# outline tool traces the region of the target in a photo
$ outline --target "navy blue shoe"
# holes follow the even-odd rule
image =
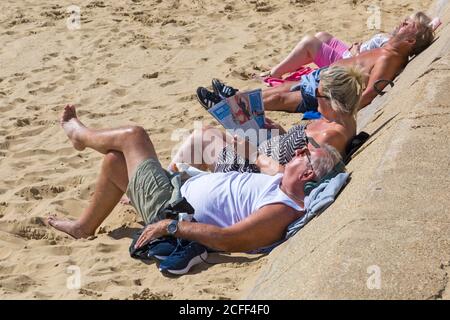
[[[224,99],[235,95],[239,90],[232,87],[226,85],[218,79],[213,79],[212,81],[212,85],[213,89],[216,94],[217,95]]]
[[[178,243],[177,239],[173,238],[161,238],[163,239],[158,239],[150,243],[148,248],[147,257],[150,258],[154,258],[160,261],[162,261],[169,257],[176,248],[178,244]]]
[[[196,92],[197,99],[202,106],[207,110],[208,110],[214,106],[222,101],[222,98],[216,94],[203,87],[199,87]]]
[[[194,266],[200,263],[206,259],[208,255],[206,247],[196,242],[189,242],[188,244],[184,245],[180,243],[172,254],[159,264],[159,270],[163,273],[167,273],[176,275],[180,275],[185,274]]]

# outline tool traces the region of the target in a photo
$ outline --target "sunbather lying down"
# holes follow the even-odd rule
[[[77,150],[91,148],[105,155],[93,197],[79,219],[75,221],[69,221],[54,217],[49,217],[48,221],[51,226],[76,238],[83,238],[94,234],[96,230],[111,212],[125,192],[147,225],[136,244],[137,249],[153,239],[169,235],[195,241],[215,250],[231,252],[245,252],[270,245],[283,238],[286,227],[304,214],[304,187],[307,182],[318,180],[334,168],[340,157],[335,149],[327,145],[306,145],[301,149],[295,151],[295,155],[285,167],[284,172],[273,176],[262,174],[233,172],[198,175],[186,181],[179,190],[171,184],[170,173],[162,169],[150,138],[143,128],[134,126],[111,129],[98,130],[86,127],[76,116],[75,106],[67,105],[61,118],[62,127]],[[174,192],[180,192],[195,209],[194,217],[197,222],[191,222],[165,219],[161,211],[170,200]]]
[[[347,144],[356,135],[356,121],[355,116],[363,89],[364,82],[362,73],[354,67],[342,67],[336,66],[325,70],[322,74],[322,80],[317,89],[318,109],[322,114],[322,118],[311,122],[307,125],[297,125],[291,128],[288,132],[270,139],[260,145],[257,150],[249,144],[242,147],[235,146],[246,142],[236,140],[217,129],[209,127],[194,131],[191,135],[183,144],[172,160],[170,167],[174,169],[175,163],[187,163],[200,169],[204,170],[208,169],[214,172],[227,172],[231,171],[248,172],[262,172],[270,174],[282,171],[284,166],[295,156],[295,152],[308,144],[308,139],[314,139],[319,144],[328,144],[344,155]],[[197,92],[199,100],[206,109],[221,99],[216,93],[210,92],[205,88],[200,88]],[[217,93],[224,90],[219,81],[215,79],[212,85]]]
[[[331,66],[358,66],[362,68],[364,73],[368,75],[366,79],[366,89],[362,95],[359,109],[363,108],[369,104],[376,97],[378,93],[374,86],[378,80],[393,80],[407,64],[410,57],[418,54],[428,47],[431,43],[434,37],[432,28],[429,24],[429,19],[422,18],[425,22],[410,19],[403,22],[394,36],[391,37],[382,47],[371,50],[365,51],[356,56],[346,59],[339,60],[331,64]],[[317,98],[315,94],[317,88],[320,82],[320,74],[328,67],[323,67],[303,76],[299,82],[286,82],[277,87],[268,89],[263,91],[264,105],[266,110],[278,111],[297,112],[317,111]],[[377,88],[381,90],[388,84],[385,82]],[[329,94],[327,91],[323,94]]]
[[[438,17],[432,20],[424,12],[418,12],[402,20],[399,25],[389,34],[381,33],[375,35],[368,40],[362,43],[354,43],[350,46],[327,32],[319,32],[312,36],[304,36],[287,57],[269,71],[259,75],[262,77],[268,77],[280,78],[285,74],[293,72],[306,65],[312,63],[316,64],[320,68],[326,67],[340,60],[353,57],[370,50],[383,47],[393,36],[397,35],[399,31],[410,23],[414,22],[422,26],[429,27],[434,31],[441,23]]]

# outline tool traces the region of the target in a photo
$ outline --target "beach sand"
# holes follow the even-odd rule
[[[26,298],[55,299],[227,299],[242,298],[268,260],[267,256],[239,254],[213,254],[207,259],[211,264],[199,264],[187,275],[177,278],[168,278],[159,273],[154,263],[147,264],[131,259],[128,253],[131,234],[141,227],[139,218],[132,207],[119,204],[102,225],[95,237],[84,240],[75,240],[44,225],[45,218],[50,214],[76,219],[87,205],[100,167],[101,155],[91,150],[75,151],[59,125],[59,117],[66,103],[77,105],[79,117],[89,126],[97,128],[135,124],[141,125],[148,131],[164,166],[168,165],[172,149],[181,141],[177,137],[193,129],[196,121],[217,125],[194,98],[197,86],[208,86],[213,76],[241,89],[264,87],[251,76],[266,70],[285,56],[304,34],[329,31],[350,43],[380,31],[367,29],[366,22],[371,13],[366,10],[371,1],[330,1],[286,0],[272,1],[238,0],[221,2],[192,0],[162,0],[76,1],[81,10],[81,29],[71,31],[67,25],[69,1],[21,1],[3,0],[0,7],[0,299]],[[381,31],[390,31],[403,17],[421,9],[428,9],[432,1],[393,1],[379,1],[382,14]],[[300,115],[271,112],[267,115],[287,128],[298,122]],[[78,270],[81,275],[81,289],[67,285]]]

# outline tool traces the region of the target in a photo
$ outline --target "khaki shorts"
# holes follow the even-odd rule
[[[157,159],[150,158],[139,164],[135,173],[129,182],[126,193],[132,204],[142,217],[145,223],[148,224],[156,222],[165,218],[161,213],[162,209],[164,209],[171,200],[174,189],[171,183],[169,172],[163,169]]]

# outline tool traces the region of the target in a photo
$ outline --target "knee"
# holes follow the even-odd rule
[[[307,35],[302,38],[302,40],[298,43],[301,44],[310,44],[315,43],[319,40],[315,37],[310,35]]]
[[[276,93],[268,97],[268,101],[267,102],[274,104],[280,104],[282,102],[284,94],[282,93]]]
[[[104,158],[103,165],[109,168],[115,168],[123,163],[124,159],[123,155],[121,152],[115,151],[109,151],[109,152],[105,154]]]
[[[205,126],[204,125],[201,129],[197,129],[195,130],[198,134],[202,135],[202,136],[211,134],[211,132],[215,130],[215,128],[209,125]]]
[[[273,103],[274,103],[280,106],[280,107],[284,107],[288,105],[290,101],[291,93],[292,92],[282,92],[284,93],[279,93],[275,95]]]
[[[315,38],[316,38],[322,41],[323,42],[328,42],[333,36],[330,34],[326,32],[319,32],[315,34]]]
[[[126,132],[127,140],[135,142],[140,141],[147,141],[148,139],[148,135],[146,131],[143,127],[139,126],[131,126],[127,128]]]
[[[216,128],[212,126],[204,126],[203,128],[197,129],[194,130],[191,136],[193,140],[197,142],[200,141],[206,142],[204,141],[209,141],[213,138],[219,135],[220,137],[220,131]]]
[[[210,126],[203,126],[205,127],[195,129],[190,135],[191,136],[187,139],[190,140],[191,142],[193,141],[204,140],[204,137],[208,134],[212,127]]]

